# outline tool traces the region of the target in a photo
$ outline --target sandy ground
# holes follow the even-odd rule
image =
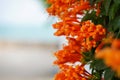
[[[46,45],[42,44],[42,45],[24,44],[25,45],[21,44],[5,43],[4,44],[0,44],[0,80],[52,80],[54,74],[56,73],[57,69],[52,63],[53,63],[54,59],[53,52],[55,52],[57,50],[56,45],[52,44],[52,45],[50,44]]]
[[[5,78],[0,78],[0,80],[53,80],[53,78],[49,77],[45,77],[47,78],[43,77],[38,77],[32,78],[34,77],[28,78],[16,77],[9,77]]]

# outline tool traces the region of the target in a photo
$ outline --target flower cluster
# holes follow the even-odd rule
[[[71,17],[69,16],[75,17],[77,13],[78,14],[83,14],[83,10],[87,10],[91,8],[90,7],[89,0],[48,0],[48,3],[53,4],[46,10],[52,15],[56,15],[63,19],[66,17]]]
[[[80,44],[76,44],[81,48],[78,48],[84,51],[87,50],[91,50],[92,47],[96,47],[96,43],[100,41],[101,41],[101,39],[105,36],[106,32],[105,28],[101,25],[96,25],[89,20],[81,23],[80,21],[79,24],[75,23],[69,23],[65,22],[67,23],[60,22],[53,25],[54,28],[58,30],[56,31],[55,35],[58,36],[64,35],[66,36],[70,36],[76,40],[73,41],[75,41]]]
[[[89,76],[90,77],[92,76],[84,69],[84,65],[80,65],[72,66],[73,65],[70,66],[66,65],[62,65],[61,68],[62,71],[57,74],[56,73],[55,80],[88,80]]]
[[[55,80],[100,80],[104,78],[102,77],[108,78],[107,72],[111,73],[108,70],[109,68],[114,71],[120,74],[120,39],[119,41],[120,35],[120,30],[119,25],[120,27],[119,21],[120,23],[120,16],[118,12],[117,14],[117,10],[120,10],[120,4],[119,0],[112,0],[108,1],[104,0],[47,0],[47,2],[51,5],[47,10],[50,15],[56,16],[60,19],[54,24],[53,23],[53,28],[57,31],[53,34],[56,36],[65,36],[66,40],[68,41],[66,45],[64,45],[62,49],[55,52],[55,55],[57,59],[54,62],[54,64],[58,65],[60,69],[60,72],[55,76]],[[89,64],[92,70],[91,74],[85,70],[85,65],[87,65]],[[110,80],[117,80],[117,78],[114,74],[110,74],[113,75]],[[113,32],[113,36],[108,38],[109,34]],[[75,65],[76,61],[77,62],[81,63],[79,65]]]
[[[101,41],[102,38],[105,37],[106,32],[105,27],[104,29],[102,25],[96,25],[89,20],[81,23],[80,24],[80,25],[75,24],[75,23],[72,25],[70,25],[71,23],[69,25],[69,26],[65,27],[64,28],[65,24],[67,24],[68,25],[68,23],[63,24],[62,23],[62,22],[57,23],[52,26],[57,29],[58,29],[56,33],[54,34],[58,36],[63,35],[65,35],[67,40],[68,40],[68,45],[64,46],[63,49],[56,52],[55,55],[57,58],[57,59],[54,63],[58,65],[64,64],[67,63],[72,63],[74,64],[76,62],[81,62],[82,58],[83,60],[82,52],[85,52],[91,50],[91,49],[96,47],[97,45],[96,43],[100,41]],[[65,73],[63,74],[69,74],[67,73],[63,72]],[[75,25],[77,26],[74,26]]]

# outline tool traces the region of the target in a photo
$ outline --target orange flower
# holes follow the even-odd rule
[[[112,33],[108,33],[108,34],[107,38],[104,38],[100,44],[98,46],[95,51],[95,53],[97,53],[103,48],[105,44],[112,44],[110,43],[114,44],[115,46],[116,42],[113,38],[113,34]],[[112,42],[113,42],[114,43],[112,43]]]
[[[80,61],[81,57],[82,58],[81,54],[80,54],[76,52],[75,53],[73,49],[73,53],[72,50],[61,50],[57,52],[56,51],[55,55],[57,58],[57,60],[53,63],[58,64],[63,64],[69,62],[75,63],[76,61]]]
[[[70,63],[74,64],[76,62],[81,62],[82,57],[83,59],[83,55],[82,53],[90,50],[93,48],[95,48],[97,44],[97,42],[99,42],[105,37],[106,33],[105,27],[104,29],[103,26],[98,24],[99,25],[96,25],[92,22],[90,20],[83,22],[79,21],[81,20],[81,17],[79,16],[84,16],[85,11],[87,11],[91,9],[96,10],[96,6],[91,6],[89,0],[47,0],[51,5],[47,10],[50,15],[58,16],[60,18],[60,22],[58,22],[54,24],[53,25],[54,28],[58,30],[54,33],[57,36],[65,36],[68,41],[68,43],[67,45],[63,47],[63,49],[56,52],[55,55],[57,58],[57,59],[54,63],[58,65],[61,69],[61,72],[56,75],[55,80],[89,80],[87,79],[91,76],[90,75],[83,67],[84,67],[82,62],[81,64],[83,65],[76,66],[72,67],[74,66],[65,65],[66,63]],[[100,4],[98,4],[97,11],[97,16],[100,12]]]
[[[55,55],[57,58],[57,60],[54,63],[57,64],[58,66],[60,66],[67,63],[71,63],[74,64],[75,62],[81,62],[82,59],[83,59],[83,56],[82,56],[83,55],[82,52],[88,51],[91,50],[93,47],[96,47],[96,44],[98,41],[101,41],[103,37],[104,38],[104,36],[105,36],[106,32],[102,25],[96,25],[89,20],[78,24],[78,23],[70,23],[70,22],[73,22],[69,20],[69,18],[65,21],[65,22],[59,22],[53,25],[54,28],[59,30],[57,30],[57,32],[54,34],[58,36],[65,35],[66,36],[66,38],[68,40],[68,45],[64,46],[63,49],[56,52]],[[66,75],[70,74],[69,75],[72,74],[73,75],[74,72],[74,75],[76,75],[77,76],[77,74],[75,73],[74,69],[73,72],[72,71],[68,73],[68,72],[63,72],[63,70],[59,74],[58,73],[55,80],[62,80],[62,79],[65,80],[66,79],[66,80],[74,80],[73,76],[72,78],[68,78],[68,77],[66,78]],[[86,80],[86,78],[82,78],[79,76],[78,77],[80,77],[80,78],[77,79],[85,79]],[[63,76],[63,78],[60,78],[60,76]],[[71,71],[72,69],[70,68]],[[65,79],[63,79],[64,77]],[[68,20],[68,21],[67,20]],[[74,20],[73,20],[74,21]],[[76,21],[77,22],[77,21]],[[76,79],[75,79],[76,80]]]
[[[82,46],[87,50],[91,50],[91,48],[96,47],[96,43],[102,40],[105,36],[106,32],[105,27],[104,29],[102,25],[95,25],[95,24],[88,20],[88,21],[83,22],[78,35],[77,40],[81,42]]]
[[[98,16],[100,14],[100,10],[101,2],[99,2],[97,6],[96,16],[97,15]]]
[[[68,38],[69,42],[69,45],[63,47],[63,50],[60,50],[55,53],[55,55],[57,58],[57,60],[53,63],[60,65],[61,64],[68,63],[66,62],[74,63],[81,60],[82,56],[80,51],[80,47],[78,42],[74,39],[72,38]]]
[[[80,28],[80,23],[77,23],[78,22],[74,20],[70,21],[69,19],[68,21],[62,22],[58,22],[55,24],[53,24],[53,27],[58,30],[55,32],[56,37],[57,36],[65,35],[68,36],[78,34],[75,32],[78,32]],[[75,22],[76,22],[76,23],[72,23]]]
[[[60,17],[61,18],[66,17],[65,14],[71,14],[69,16],[73,15],[77,15],[78,14],[83,13],[83,10],[87,10],[90,9],[91,6],[90,5],[88,0],[48,0],[47,2],[51,4],[51,6],[47,9],[48,13],[50,13],[52,15],[56,15]]]
[[[99,51],[98,50],[95,56],[97,57],[95,58],[98,58],[103,59],[106,65],[110,67],[119,74],[120,74],[120,40],[118,39],[114,39],[116,40],[113,40],[111,47],[107,47]]]
[[[97,42],[102,40],[102,37],[103,39],[106,33],[105,30],[102,26],[103,25],[96,25],[90,21],[86,21],[84,22],[80,25],[69,23],[65,23],[68,25],[64,26],[63,27],[63,22],[60,22],[53,25],[54,29],[55,28],[59,30],[54,34],[59,36],[62,35],[70,36],[72,37],[67,37],[68,43],[68,45],[63,47],[63,50],[60,50],[55,53],[56,58],[57,56],[57,61],[56,59],[55,64],[62,64],[67,62],[71,62],[73,63],[77,61],[80,61],[82,58],[82,52],[85,52],[90,50],[94,47],[96,47],[96,44]]]
[[[56,73],[55,80],[87,80],[92,76],[84,69],[84,65],[71,66],[67,65],[61,65],[61,69],[62,71],[57,74]]]
[[[120,49],[120,39],[115,39],[112,43],[112,48],[116,49]]]

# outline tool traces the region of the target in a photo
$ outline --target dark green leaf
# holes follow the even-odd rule
[[[84,61],[85,63],[89,62],[89,60],[90,62],[93,56],[91,52],[85,52],[83,53]]]
[[[106,15],[108,15],[109,7],[110,9],[110,4],[112,0],[104,0],[104,5],[106,13]]]
[[[95,3],[101,2],[103,0],[96,0]]]
[[[120,16],[117,17],[111,22],[111,26],[113,29],[115,31],[119,29],[120,29]]]
[[[93,7],[94,4],[99,2],[103,0],[90,0],[90,3]]]
[[[92,67],[93,67],[97,70],[99,70],[97,71],[103,70],[107,68],[103,61],[101,60],[94,60]]]
[[[47,3],[47,0],[37,0],[41,2],[43,6],[47,8],[51,6],[51,4]]]
[[[90,0],[90,4],[93,5],[95,0]]]
[[[112,78],[113,78],[115,73],[109,68],[105,70],[104,79],[107,80],[112,80]]]
[[[92,78],[89,80],[101,80],[101,74],[98,72],[96,72],[92,74]]]
[[[90,12],[92,13],[87,12],[86,14],[82,19],[82,21],[91,20],[95,20],[94,19],[96,16],[96,12],[94,11]],[[93,21],[93,22],[94,22],[95,21]]]
[[[120,5],[120,0],[114,0],[115,3],[119,3]]]
[[[86,63],[90,63],[89,62],[94,59],[94,55],[95,49],[93,48],[90,50],[92,51],[84,52],[83,53],[84,60],[82,60]]]
[[[119,4],[118,3],[114,3],[110,8],[109,14],[109,18],[110,20],[114,19],[115,16],[118,11],[119,7]]]

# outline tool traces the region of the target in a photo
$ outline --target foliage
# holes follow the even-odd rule
[[[50,4],[46,4],[48,3],[46,1],[48,0],[37,0],[40,1],[43,5],[43,6],[47,7],[46,8],[50,6]]]

